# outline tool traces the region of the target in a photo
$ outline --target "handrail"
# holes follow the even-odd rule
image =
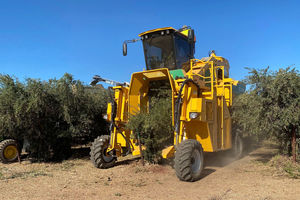
[[[212,61],[204,61],[197,59],[191,59],[190,62],[190,72],[187,74],[189,78],[192,78],[193,76],[197,76],[203,79],[204,84],[205,84],[209,83],[210,85],[211,98],[213,98],[214,86],[217,85],[217,79],[213,78],[216,77],[216,76],[213,63]],[[209,65],[208,68],[203,68],[195,66],[194,67],[195,62],[207,63]],[[205,70],[206,70],[209,69],[210,73],[210,75],[209,76],[201,75],[200,73],[203,73],[204,70],[204,75],[205,73],[204,69]],[[200,69],[199,73],[198,74],[192,72],[196,69]]]

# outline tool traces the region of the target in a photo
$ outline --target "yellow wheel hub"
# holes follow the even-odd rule
[[[15,145],[11,145],[7,146],[4,150],[4,157],[9,160],[14,159],[17,155],[18,151]]]

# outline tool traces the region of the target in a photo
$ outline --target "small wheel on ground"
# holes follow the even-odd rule
[[[202,145],[197,141],[192,139],[187,139],[189,140],[185,140],[179,144],[177,148],[175,153],[175,157],[174,161],[175,163],[174,167],[178,178],[183,181],[187,181],[191,182],[200,179],[201,173],[203,169],[204,165],[204,157]]]
[[[97,137],[92,144],[90,151],[90,158],[95,167],[100,168],[109,168],[115,165],[116,158],[111,155],[107,155],[107,153],[106,151],[109,145],[109,142],[110,136],[106,135],[102,135],[102,136]]]
[[[0,159],[3,163],[7,163],[16,161],[18,158],[19,149],[18,151],[18,145],[17,141],[16,141],[12,139],[6,139],[0,143]]]
[[[235,135],[233,138],[233,142],[232,149],[231,151],[234,158],[238,159],[242,157],[243,153],[243,149],[244,147],[242,138],[238,135]]]

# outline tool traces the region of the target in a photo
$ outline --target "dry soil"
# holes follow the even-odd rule
[[[255,149],[239,160],[233,160],[224,153],[212,154],[206,155],[206,167],[200,180],[192,183],[184,182],[178,180],[172,167],[165,165],[151,165],[141,166],[138,159],[121,160],[115,167],[103,170],[94,168],[88,157],[76,158],[65,161],[61,163],[34,163],[32,164],[28,161],[22,161],[21,164],[17,163],[7,164],[0,164],[0,199],[99,199],[103,200],[110,199],[177,199],[181,200],[186,199],[225,200],[229,199],[238,200],[273,200],[277,199],[300,200],[300,180],[290,178],[276,174],[274,170],[265,163],[274,155],[275,151],[272,147]]]

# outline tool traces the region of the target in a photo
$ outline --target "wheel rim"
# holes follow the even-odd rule
[[[107,154],[106,150],[107,152],[107,149],[104,149],[103,154],[103,160],[107,163],[111,162],[114,158],[111,156],[107,156],[106,152]]]
[[[11,160],[16,158],[17,156],[18,151],[17,150],[16,146],[12,145],[7,146],[4,150],[4,153],[3,154],[6,159]]]
[[[200,150],[195,149],[193,152],[192,157],[192,165],[191,167],[192,173],[198,173],[201,167],[201,155],[199,151]]]

